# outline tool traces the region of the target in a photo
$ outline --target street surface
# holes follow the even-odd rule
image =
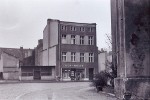
[[[95,88],[91,87],[89,82],[67,82],[65,83],[23,83],[5,84],[0,84],[0,100],[117,100],[113,97],[102,93],[98,93],[93,89]]]

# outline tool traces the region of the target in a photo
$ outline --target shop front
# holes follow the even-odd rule
[[[21,71],[20,80],[54,80],[55,78],[55,67],[53,66],[21,66]]]
[[[82,81],[82,80],[86,81],[93,80],[94,78],[94,74],[96,74],[98,70],[97,69],[97,64],[95,63],[86,63],[70,62],[65,62],[61,63],[61,70],[60,68],[61,72],[60,70],[61,74],[61,77],[62,81]]]
[[[62,78],[65,82],[65,80],[68,81],[66,80],[70,81],[69,80],[75,81],[84,80],[85,72],[85,70],[84,69],[70,68],[62,68]]]

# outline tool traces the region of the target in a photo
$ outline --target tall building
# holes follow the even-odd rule
[[[81,23],[62,21],[58,20],[48,19],[47,22],[47,24],[43,32],[43,57],[42,66],[54,66],[51,68],[54,68],[55,72],[54,72],[56,77],[60,77],[63,80],[92,80],[95,73],[96,74],[98,71],[98,49],[96,43],[96,23]]]

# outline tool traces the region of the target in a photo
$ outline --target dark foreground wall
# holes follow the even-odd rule
[[[113,51],[116,56],[113,61],[117,61],[115,63],[117,66],[117,77],[115,80],[115,86],[116,96],[121,100],[127,96],[127,95],[131,95],[131,99],[134,100],[149,100],[150,98],[150,0],[111,0],[112,14],[112,23]]]

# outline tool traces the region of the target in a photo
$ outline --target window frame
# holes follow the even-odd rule
[[[88,36],[88,45],[94,45],[94,36]],[[93,38],[90,38],[91,37]]]
[[[71,52],[71,62],[75,62],[76,60],[76,53],[75,52]]]
[[[61,25],[61,30],[67,30],[67,26],[65,25]]]
[[[76,44],[76,36],[75,35],[71,35],[71,44]]]
[[[85,53],[80,53],[80,62],[85,62]]]
[[[61,42],[62,44],[66,44],[67,42],[67,35],[66,34],[62,34],[61,37]]]
[[[80,36],[80,45],[84,45],[84,36]],[[83,37],[83,38],[82,39],[82,37]]]
[[[62,62],[66,62],[67,60],[67,52],[62,52],[61,56],[61,60]]]
[[[94,53],[89,53],[89,62],[94,62]]]
[[[85,32],[85,27],[80,27],[80,31],[83,32]]]

